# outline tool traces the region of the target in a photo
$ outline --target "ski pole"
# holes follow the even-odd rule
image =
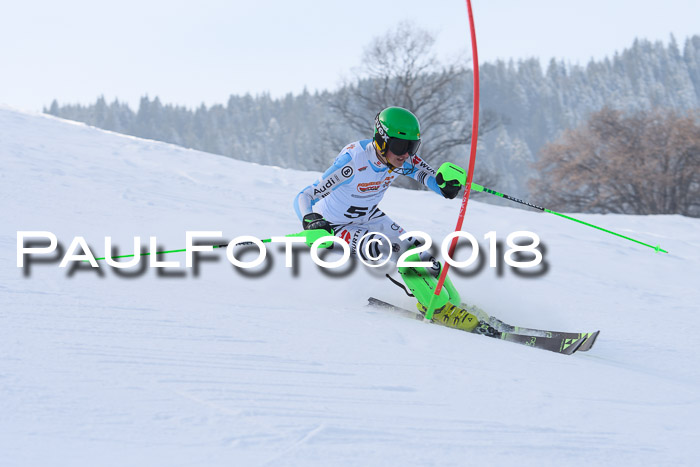
[[[472,130],[470,154],[470,159],[466,184],[459,215],[455,231],[461,230],[469,198],[473,175],[477,145],[478,133],[479,101],[479,76],[478,57],[473,14],[470,0],[466,0],[470,27],[473,64],[474,69],[473,74],[474,93],[473,109]],[[428,321],[432,320],[435,309],[435,300],[440,294],[447,275],[449,267],[449,263],[445,262],[442,268],[440,276],[433,295],[426,311],[425,318]],[[449,256],[452,257],[457,244],[457,236],[450,243]]]
[[[493,195],[540,210],[544,212],[553,214],[582,224],[602,231],[648,247],[658,252],[669,253],[665,250],[658,245],[654,246],[609,230],[570,216],[539,206],[533,204],[523,200],[496,191],[480,185],[476,183],[471,183],[471,188],[475,191],[487,193]]]
[[[307,230],[297,233],[287,235],[284,237],[304,237],[306,245],[310,247],[319,239],[323,237],[333,235],[324,229],[314,229],[310,230]],[[168,250],[154,253],[157,254],[166,254],[170,253],[183,252],[188,251],[185,249]],[[328,248],[332,245],[331,241],[320,243],[319,248]],[[134,257],[134,254],[128,255],[111,256],[112,259]],[[235,244],[235,246],[242,246],[255,244],[252,242],[240,242]],[[213,249],[222,248],[226,248],[229,244],[222,244],[218,245],[212,245]],[[146,256],[151,255],[150,251],[145,253],[142,253],[138,256]],[[272,239],[266,239],[260,241],[263,243],[270,243]],[[96,258],[97,261],[106,259],[106,257],[102,257],[100,258]],[[88,260],[83,260],[84,262],[88,262]]]

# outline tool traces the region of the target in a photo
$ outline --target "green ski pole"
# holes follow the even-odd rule
[[[286,237],[304,237],[306,245],[310,247],[319,239],[325,236],[333,235],[324,229],[313,229],[311,230],[307,230],[297,233],[286,235]],[[178,249],[174,250],[156,252],[156,255],[181,252],[185,252],[187,249]],[[329,248],[333,242],[327,241],[319,245],[319,248]],[[111,256],[112,259],[134,257],[135,255],[132,254],[128,255]],[[226,248],[229,244],[223,244],[219,245],[212,245],[213,249],[222,248]],[[237,246],[252,245],[254,242],[241,242],[234,245]],[[261,240],[262,243],[270,243],[272,239],[270,238]],[[151,255],[150,251],[145,253],[142,253],[138,256],[147,256]],[[106,257],[102,257],[100,258],[96,258],[97,261],[106,259]],[[84,262],[88,262],[88,260],[83,260]]]
[[[564,214],[539,206],[533,204],[523,200],[493,190],[480,185],[476,183],[472,183],[471,186],[472,190],[487,193],[496,196],[521,204],[525,205],[544,212],[553,214],[605,232],[622,238],[642,245],[650,248],[658,252],[669,253],[665,250],[658,245],[654,246],[624,235],[612,231]]]

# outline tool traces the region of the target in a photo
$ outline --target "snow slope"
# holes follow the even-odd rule
[[[80,234],[99,257],[104,254],[104,237],[110,235],[122,254],[132,252],[134,236],[156,236],[163,249],[184,248],[186,230],[221,230],[226,240],[242,234],[265,238],[301,230],[290,204],[298,190],[313,180],[316,174],[256,165],[155,142],[115,134],[58,119],[0,108],[0,431],[0,463],[4,466],[49,465],[575,465],[696,465],[700,460],[700,393],[699,336],[700,220],[674,216],[580,215],[583,219],[668,249],[668,256],[553,216],[470,202],[465,228],[479,238],[493,229],[502,241],[511,231],[530,230],[539,234],[546,247],[547,274],[530,280],[486,267],[472,278],[451,274],[463,297],[505,320],[525,326],[576,331],[602,329],[594,350],[567,357],[439,327],[363,306],[370,294],[410,308],[413,302],[378,273],[360,267],[342,277],[331,277],[313,265],[304,249],[297,257],[297,269],[286,269],[280,247],[269,247],[272,266],[267,273],[248,278],[232,267],[222,251],[208,252],[197,273],[184,267],[184,253],[165,255],[161,259],[182,262],[163,276],[150,267],[123,278],[110,268],[59,268],[57,262],[16,267],[17,230],[54,231],[64,248]],[[382,208],[406,229],[425,230],[438,242],[453,229],[459,205],[430,194],[391,188]]]

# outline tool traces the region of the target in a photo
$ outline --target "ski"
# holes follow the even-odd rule
[[[572,338],[541,337],[507,333],[496,330],[497,335],[483,334],[489,337],[493,337],[512,342],[532,347],[559,353],[566,355],[570,355],[580,349],[581,345],[585,342],[585,338],[576,339]]]
[[[496,338],[510,342],[559,353],[566,355],[570,355],[579,350],[583,344],[587,341],[587,337],[583,337],[578,333],[557,333],[565,335],[564,337],[554,335],[550,336],[545,335],[541,336],[535,335],[520,334],[513,332],[502,331],[491,325],[488,321],[484,320],[471,332],[489,337]],[[405,316],[417,319],[424,319],[420,313],[404,309],[375,298],[370,296],[367,303],[371,306],[385,309],[393,311]],[[597,331],[594,335],[593,340],[597,337]],[[547,331],[536,330],[547,333]]]
[[[368,299],[368,305],[375,307],[384,309],[408,318],[414,319],[422,321],[424,318],[417,310],[415,311],[408,310],[388,303],[370,296]]]
[[[579,347],[578,351],[588,351],[594,344],[600,332],[599,330],[594,332],[582,333],[551,331],[537,329],[525,327],[515,326],[506,323],[495,317],[489,315],[481,309],[475,306],[462,303],[461,307],[478,317],[482,321],[487,323],[499,331],[513,334],[517,334],[540,337],[544,337],[566,339],[585,339],[584,343]]]

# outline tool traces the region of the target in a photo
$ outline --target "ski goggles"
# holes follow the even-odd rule
[[[388,149],[394,154],[399,156],[407,153],[411,156],[415,155],[420,145],[421,141],[419,140],[407,140],[391,137],[388,142]]]

